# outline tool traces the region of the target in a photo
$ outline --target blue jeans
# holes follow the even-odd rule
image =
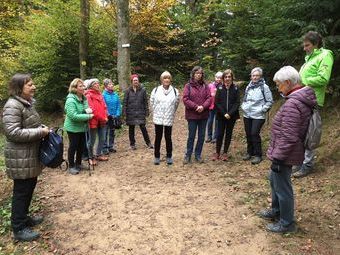
[[[280,166],[280,172],[276,172],[270,171],[270,181],[272,197],[272,209],[273,213],[280,213],[280,223],[284,226],[288,226],[294,222],[294,197],[292,184],[291,180],[292,166]]]
[[[206,127],[207,119],[202,119],[204,120],[188,120],[188,130],[189,132],[187,142],[187,148],[186,155],[187,157],[191,157],[193,150],[196,133],[197,129],[198,130],[197,141],[195,149],[195,157],[196,159],[201,158],[201,155],[203,147]]]
[[[207,123],[207,137],[209,140],[212,139],[216,139],[217,137],[217,129],[218,131],[217,119],[215,118],[216,112],[216,111],[217,110],[213,109],[209,111],[209,117]],[[213,132],[214,120],[215,122],[214,134]]]
[[[88,154],[89,158],[94,158],[94,156],[98,156],[102,155],[103,153],[103,149],[105,134],[105,125],[104,127],[92,128],[90,128],[89,133],[90,138],[88,141]],[[97,135],[98,137],[98,143],[96,151],[96,155],[94,155],[93,151]]]
[[[103,153],[105,153],[109,152],[110,149],[113,149],[114,145],[115,133],[115,129],[114,127],[107,124],[105,128],[104,140],[103,149]]]

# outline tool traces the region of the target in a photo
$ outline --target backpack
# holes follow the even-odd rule
[[[312,113],[312,114],[309,120],[309,123],[304,142],[304,145],[305,149],[312,150],[316,149],[320,144],[322,132],[322,123],[320,114],[317,108],[313,106]]]
[[[54,168],[60,167],[63,162],[64,162],[63,155],[63,140],[62,136],[63,130],[59,128],[58,127],[55,131],[51,130],[48,135],[43,138],[40,143],[39,152],[39,158],[41,163],[47,167]]]

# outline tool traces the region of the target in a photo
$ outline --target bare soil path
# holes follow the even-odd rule
[[[270,254],[268,241],[270,235],[257,226],[260,221],[254,214],[237,201],[238,188],[232,183],[228,185],[223,173],[237,174],[239,168],[244,167],[244,163],[235,163],[236,159],[226,163],[209,161],[208,159],[214,148],[213,144],[205,144],[204,153],[207,162],[203,164],[192,163],[186,166],[181,165],[185,149],[187,130],[183,108],[181,104],[173,130],[174,156],[174,165],[168,167],[163,159],[160,166],[153,165],[153,151],[145,147],[139,130],[137,128],[137,151],[130,151],[126,133],[117,138],[117,153],[111,154],[109,162],[100,162],[91,177],[86,170],[75,176],[70,175],[65,172],[48,170],[41,183],[40,194],[48,200],[50,205],[46,213],[50,227],[47,238],[53,238],[55,252],[59,254],[250,254]],[[153,128],[150,122],[148,130],[153,138]],[[231,150],[235,155],[235,145]],[[242,128],[240,122],[236,128]]]

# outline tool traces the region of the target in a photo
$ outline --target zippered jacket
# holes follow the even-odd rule
[[[90,118],[90,114],[88,114],[84,111],[89,107],[87,100],[85,96],[82,96],[82,100],[81,101],[77,95],[73,93],[69,93],[66,99],[64,110],[66,114],[65,120],[64,123],[64,129],[67,131],[75,133],[85,132],[87,130],[88,124],[89,123],[87,123]]]
[[[147,93],[144,87],[139,86],[136,90],[136,93],[133,89],[131,85],[126,91],[124,96],[123,107],[123,114],[125,117],[127,126],[128,125],[137,125],[146,124],[146,117],[149,116],[149,109],[148,102]]]
[[[169,90],[165,90],[162,85],[161,85],[153,89],[150,98],[150,104],[152,108],[153,112],[153,121],[155,125],[171,126],[173,125],[175,113],[178,107],[179,103],[179,93],[177,89],[170,85],[168,89]]]
[[[90,128],[94,128],[103,127],[106,125],[107,119],[107,110],[106,105],[104,101],[104,99],[100,91],[93,89],[90,89],[86,90],[85,95],[88,101],[89,106],[92,110],[94,115],[93,117],[89,122]]]
[[[221,120],[226,120],[225,116],[223,115],[228,114],[231,118],[232,119],[239,119],[240,94],[239,91],[238,87],[236,85],[232,84],[228,89],[223,85],[218,87],[215,98],[216,119]]]
[[[112,92],[105,90],[104,89],[103,94],[102,94],[107,107],[108,115],[111,116],[116,117],[120,117],[121,115],[121,104],[120,99],[117,93],[116,92]]]
[[[322,48],[318,49],[314,49],[313,53],[309,55],[306,55],[305,60],[305,64],[301,67],[300,72],[299,71],[303,85],[311,87],[315,91],[317,102],[319,106],[323,106],[324,102],[327,84],[328,84],[331,76],[331,73],[334,60],[332,51]]]

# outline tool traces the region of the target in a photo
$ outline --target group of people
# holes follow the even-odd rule
[[[317,32],[309,31],[304,38],[304,49],[307,53],[305,61],[299,72],[291,66],[285,66],[275,74],[273,79],[280,94],[285,98],[285,102],[277,112],[272,123],[270,144],[266,155],[272,162],[270,169],[270,181],[272,197],[272,205],[270,209],[263,210],[258,214],[263,218],[276,221],[266,226],[269,231],[281,233],[292,232],[296,230],[294,219],[294,200],[291,176],[294,167],[297,171],[294,177],[303,177],[310,173],[313,166],[314,151],[304,150],[304,139],[313,107],[321,108],[324,103],[326,88],[330,78],[333,62],[332,52],[322,47],[322,38]],[[262,159],[262,151],[260,131],[265,121],[265,117],[273,102],[272,95],[262,76],[262,68],[254,68],[251,72],[251,80],[246,89],[241,103],[239,87],[234,84],[234,72],[230,69],[217,73],[213,84],[206,85],[202,68],[197,66],[192,69],[189,82],[185,85],[183,93],[183,102],[185,106],[185,116],[188,123],[188,138],[183,164],[189,164],[193,153],[196,162],[203,163],[202,153],[206,126],[208,121],[208,143],[216,139],[216,151],[213,156],[213,160],[226,160],[235,122],[239,117],[239,108],[241,104],[247,141],[247,151],[242,159],[249,160],[254,164],[260,163]],[[49,128],[43,125],[34,105],[35,86],[29,74],[15,74],[9,84],[9,97],[3,109],[3,126],[6,137],[5,154],[6,173],[14,182],[13,189],[11,223],[15,239],[21,241],[33,241],[41,235],[31,228],[44,221],[43,216],[33,216],[28,212],[37,180],[43,168],[38,156],[40,140],[49,133]],[[115,121],[121,116],[121,106],[118,95],[115,91],[111,80],[107,79],[103,81],[105,88],[102,94],[98,79],[85,80],[75,79],[71,82],[65,105],[66,116],[64,126],[68,134],[69,140],[68,158],[71,174],[77,174],[81,169],[81,161],[86,151],[91,165],[97,164],[97,160],[106,161],[108,152],[114,152]],[[166,71],[160,75],[160,85],[153,89],[150,100],[155,128],[154,165],[160,164],[160,149],[163,131],[166,143],[166,164],[173,164],[171,135],[174,118],[179,102],[179,91],[172,86],[172,75]],[[147,94],[145,88],[140,84],[138,75],[131,75],[132,86],[124,93],[123,107],[122,111],[129,129],[130,148],[136,150],[135,133],[135,126],[139,124],[147,147],[153,148],[145,125],[149,110]],[[216,118],[216,128],[213,136],[211,122]],[[99,140],[95,154],[94,147],[97,135]],[[196,133],[197,141],[194,149]],[[224,147],[221,155],[223,140]]]

